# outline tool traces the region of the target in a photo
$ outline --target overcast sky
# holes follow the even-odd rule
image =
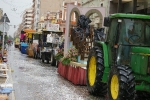
[[[18,26],[22,21],[22,14],[24,10],[31,7],[33,3],[31,2],[34,0],[0,0],[0,8],[2,8],[3,12],[3,14],[6,13],[10,21],[10,23],[8,23],[10,26],[8,33],[8,35],[14,36],[13,35],[16,30],[17,30]],[[16,28],[14,28],[14,25],[16,25]]]

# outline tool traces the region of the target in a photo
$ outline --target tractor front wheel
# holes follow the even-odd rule
[[[98,47],[96,46],[92,48],[90,52],[87,64],[87,72],[86,70],[87,84],[88,92],[93,95],[100,96],[105,96],[107,92],[107,84],[102,82],[102,78],[104,70],[104,64],[103,51],[101,47]]]
[[[109,75],[108,88],[108,94],[109,100],[134,100],[135,98],[135,82],[132,70],[131,69],[129,66],[121,65],[120,66],[114,67],[112,67]]]

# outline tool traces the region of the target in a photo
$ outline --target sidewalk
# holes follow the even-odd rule
[[[6,66],[7,64],[6,69],[9,69],[5,72],[7,73],[6,76],[7,77],[0,77],[0,85],[3,87],[9,87],[13,89],[14,89],[13,86],[12,74],[11,63],[12,60],[14,58],[10,56],[12,55],[11,48],[13,47],[10,47],[8,51],[7,49],[7,62],[3,64],[6,64]],[[16,100],[15,97],[15,91],[12,91],[8,96],[8,100]],[[7,95],[6,94],[6,96],[7,96]]]
[[[13,89],[13,83],[11,73],[11,69],[10,67],[7,71],[7,77],[0,77],[0,85],[3,87],[11,87]],[[9,99],[7,100],[15,100],[15,95],[14,91],[11,92],[13,93],[10,93],[8,97]],[[0,97],[4,95],[4,94],[1,95],[0,93]],[[7,96],[6,94],[5,96]],[[8,69],[8,66],[7,67]]]
[[[8,83],[11,84],[12,84],[12,88],[15,89],[13,87],[13,82],[11,74],[11,68],[9,66],[8,76],[9,80],[8,78]],[[15,97],[15,91],[12,91],[12,93],[10,93],[9,98],[9,100],[16,100]]]

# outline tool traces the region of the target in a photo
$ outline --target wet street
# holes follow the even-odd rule
[[[65,79],[57,73],[57,68],[52,66],[49,65],[51,64],[44,64],[38,59],[34,59],[29,57],[25,54],[21,54],[21,53],[18,48],[11,47],[11,50],[9,50],[8,55],[8,61],[9,65],[11,68],[12,78],[15,91],[15,99],[18,100],[105,100],[98,97],[96,97],[89,95],[88,90],[87,92],[86,86],[76,86],[70,82]]]

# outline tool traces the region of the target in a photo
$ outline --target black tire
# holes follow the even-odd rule
[[[143,91],[136,91],[136,99],[134,100],[150,100],[150,93]]]
[[[43,64],[45,60],[42,54],[41,56],[41,57]]]
[[[42,59],[43,64],[44,63],[44,59]]]
[[[92,48],[89,55],[87,63],[86,80],[87,78],[87,88],[89,93],[96,96],[105,96],[107,92],[107,84],[102,82],[101,83],[104,69],[104,64],[103,51],[101,47],[97,47],[97,46],[93,48]],[[96,67],[95,65],[96,69],[95,69],[96,71],[95,76],[95,80],[91,85],[91,81],[90,78],[92,79],[94,78],[91,78],[90,74],[92,71],[90,70],[92,65],[90,65],[90,62],[93,58],[94,56]]]
[[[35,54],[34,52],[33,58],[35,59]]]
[[[112,67],[109,74],[108,87],[108,100],[134,100],[135,98],[135,78],[133,74],[133,72],[129,66],[123,65],[119,65],[116,67]],[[118,85],[115,84],[116,82],[118,82]],[[115,92],[116,87],[117,89]],[[117,81],[116,81],[115,79],[117,79]],[[117,93],[115,94],[114,94],[113,93]],[[112,82],[114,81],[114,83]],[[112,94],[114,95],[112,96]]]
[[[47,61],[47,64],[49,64],[49,59],[45,60]]]
[[[56,66],[56,60],[54,56],[55,56],[54,52],[52,52],[51,57],[51,66]]]

